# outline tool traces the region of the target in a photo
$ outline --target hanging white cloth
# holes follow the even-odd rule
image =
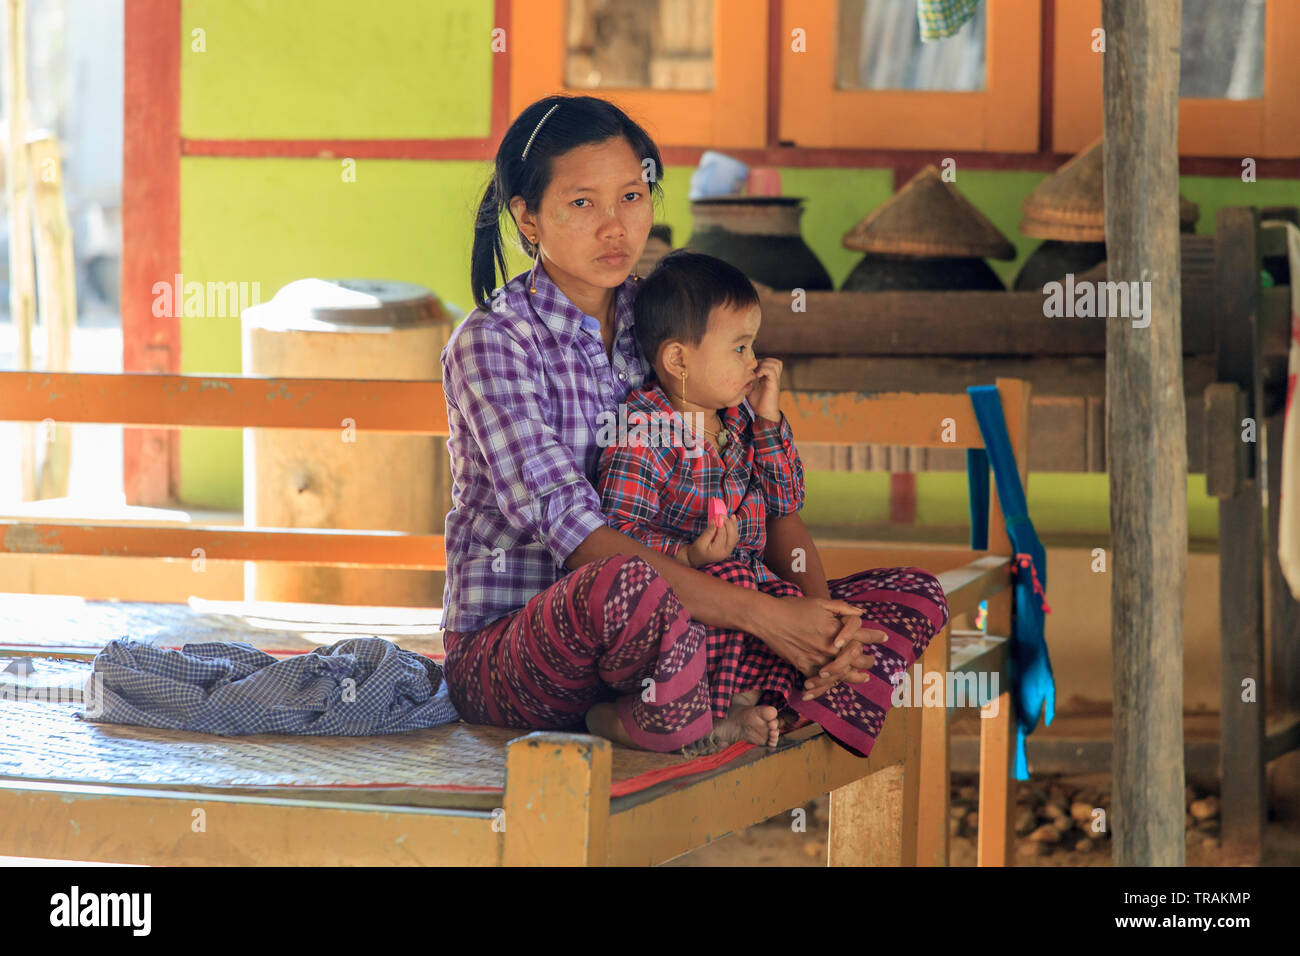
[[[1300,372],[1300,229],[1288,222],[1265,222],[1265,228],[1285,228],[1290,271],[1291,305],[1291,329],[1287,392],[1282,446],[1281,485],[1279,489],[1278,557],[1283,574],[1293,596],[1300,601],[1300,418],[1294,405],[1297,376]]]

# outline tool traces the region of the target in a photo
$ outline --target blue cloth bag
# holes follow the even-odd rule
[[[969,386],[968,390],[986,448],[967,450],[968,481],[970,490],[971,546],[975,551],[988,549],[989,496],[988,474],[991,463],[999,501],[1005,517],[1007,532],[1015,552],[1014,617],[1010,660],[1011,690],[1016,716],[1015,779],[1029,779],[1024,739],[1037,727],[1040,716],[1049,727],[1054,717],[1056,689],[1045,637],[1047,568],[1044,549],[1027,514],[1027,506],[996,386]],[[1044,593],[1035,589],[1036,582]]]
[[[95,657],[84,719],[232,736],[261,733],[361,736],[410,731],[459,720],[439,664],[378,637],[348,638],[308,653],[278,659],[244,642],[194,643],[177,650],[128,639],[113,640]]]

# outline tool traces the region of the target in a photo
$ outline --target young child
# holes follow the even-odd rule
[[[634,307],[637,343],[656,374],[626,396],[627,438],[606,444],[598,465],[597,489],[610,525],[648,546],[730,582],[782,596],[803,594],[797,585],[783,580],[763,563],[767,518],[797,512],[804,504],[804,473],[789,424],[778,408],[780,360],[755,358],[752,346],[761,322],[757,292],[742,272],[714,257],[679,249],[665,257],[640,287]],[[707,627],[708,676],[714,720],[714,732],[688,751],[705,754],[739,739],[775,747],[782,729],[796,727],[804,677],[758,639],[740,632]]]

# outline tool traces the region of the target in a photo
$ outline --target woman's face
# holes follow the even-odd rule
[[[555,159],[552,178],[535,213],[527,212],[522,197],[515,196],[509,205],[524,236],[535,237],[547,273],[564,289],[585,297],[622,284],[640,259],[654,219],[650,187],[642,178],[642,160],[623,137],[575,148]]]

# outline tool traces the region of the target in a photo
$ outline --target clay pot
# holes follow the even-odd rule
[[[698,200],[691,203],[695,228],[686,245],[693,250],[718,257],[744,272],[750,279],[778,290],[796,289],[828,291],[834,289],[830,275],[801,235],[800,224],[803,199],[795,197],[723,197]]]
[[[1105,242],[1073,242],[1050,239],[1041,243],[1025,261],[1014,280],[1014,291],[1041,291],[1046,283],[1060,280],[1067,274],[1081,275],[1106,259]]]
[[[888,291],[1005,291],[1005,286],[1000,278],[984,259],[975,257],[931,258],[866,254],[848,276],[842,286],[841,291],[873,292]]]

